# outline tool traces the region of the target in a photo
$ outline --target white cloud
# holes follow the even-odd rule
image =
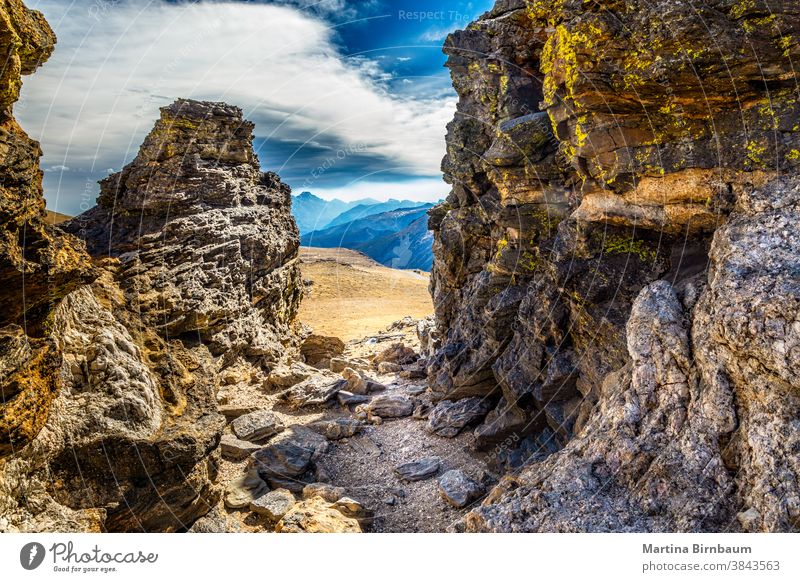
[[[395,199],[434,202],[446,197],[450,188],[440,179],[419,179],[406,182],[388,183],[365,180],[346,185],[340,188],[319,188],[313,189],[314,194],[325,199],[337,199],[351,201],[367,198],[387,199],[391,197]]]
[[[465,23],[455,22],[447,27],[437,27],[431,28],[426,31],[420,36],[420,40],[424,42],[441,42],[445,40],[449,34],[464,27]]]
[[[90,171],[119,166],[132,158],[158,115],[158,108],[180,97],[220,100],[239,105],[257,126],[256,135],[270,139],[298,138],[363,146],[369,155],[381,157],[390,165],[414,176],[437,176],[444,151],[445,124],[453,117],[454,98],[429,99],[392,95],[385,88],[386,75],[373,60],[346,60],[336,47],[331,29],[320,19],[288,6],[215,2],[169,4],[160,0],[121,0],[99,4],[101,11],[67,0],[27,0],[29,6],[43,11],[60,38],[55,55],[33,76],[26,78],[18,116],[28,132],[42,141],[46,164]],[[264,159],[265,168],[276,169],[274,161]],[[265,134],[265,127],[276,127],[271,136]],[[335,7],[339,0],[331,0],[326,5]]]

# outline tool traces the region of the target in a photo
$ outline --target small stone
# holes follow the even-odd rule
[[[278,395],[279,399],[286,401],[295,409],[304,407],[321,405],[326,403],[335,397],[340,390],[344,389],[347,385],[346,381],[338,377],[332,377],[321,374],[308,379]]]
[[[356,395],[347,391],[340,391],[337,395],[337,399],[342,406],[354,406],[368,402],[369,402],[370,398],[366,396],[360,395]]]
[[[426,420],[429,416],[433,406],[426,404],[419,404],[414,410],[412,417],[418,420]]]
[[[418,354],[412,349],[407,347],[402,342],[397,342],[377,355],[374,361],[378,364],[385,362],[395,363],[400,365],[413,363],[419,358]]]
[[[484,492],[483,487],[465,474],[462,470],[452,470],[443,474],[439,480],[439,490],[441,497],[456,508],[463,508],[479,498]]]
[[[296,362],[288,366],[278,366],[271,372],[268,378],[267,383],[270,388],[277,389],[286,389],[296,385],[319,373],[319,370],[304,363]]]
[[[252,459],[259,476],[275,488],[283,487],[292,491],[301,491],[305,485],[297,479],[310,469],[314,458],[324,453],[328,445],[327,440],[320,435],[302,427],[293,427],[291,433],[281,436],[279,440],[271,443],[252,455]]]
[[[330,363],[333,358],[341,357],[345,349],[345,344],[340,338],[312,334],[305,340],[301,346],[301,353],[307,364],[319,368],[325,368],[330,366]]]
[[[440,469],[441,463],[441,459],[437,457],[428,457],[420,460],[402,464],[395,467],[395,473],[401,479],[407,481],[418,481],[427,479],[436,475]]]
[[[760,513],[754,508],[750,508],[747,510],[737,514],[737,519],[745,531],[750,532],[759,531],[761,527],[762,517]]]
[[[368,392],[367,379],[362,374],[351,368],[345,368],[342,373],[342,376],[347,383],[346,390],[351,393],[358,395],[366,395]]]
[[[346,492],[344,488],[331,485],[324,483],[313,483],[305,486],[302,492],[303,499],[309,499],[315,497],[320,497],[329,502],[334,503],[346,496]]]
[[[391,362],[380,362],[378,365],[377,370],[380,374],[389,375],[387,374],[397,373],[402,371],[402,367],[398,364]]]
[[[344,515],[320,497],[315,497],[296,504],[286,513],[276,526],[276,531],[282,533],[361,533],[361,528],[357,520]]]
[[[362,527],[368,527],[372,525],[374,518],[374,512],[366,507],[360,502],[348,497],[342,497],[332,505],[332,506],[346,516],[357,520]]]
[[[242,461],[261,448],[259,445],[246,441],[237,438],[233,435],[229,434],[224,434],[221,439],[221,451],[224,459],[235,462]]]
[[[372,414],[384,418],[398,418],[410,416],[413,412],[414,404],[407,396],[388,394],[379,396],[373,399],[368,406],[367,411]]]
[[[334,372],[338,373],[342,373],[346,368],[351,368],[352,366],[350,362],[347,359],[335,357],[330,360],[330,369]]]
[[[277,415],[270,411],[261,410],[246,415],[236,419],[232,424],[232,428],[234,433],[238,438],[246,441],[257,442],[264,441],[280,433],[286,428]]]
[[[324,436],[330,440],[338,440],[353,436],[361,430],[363,426],[361,422],[355,419],[345,418],[338,418],[340,419],[318,421],[307,425],[310,429]]]
[[[255,406],[248,406],[232,405],[222,403],[218,408],[219,412],[224,416],[229,423],[241,417],[259,410],[259,408]]]
[[[294,495],[290,491],[283,489],[276,489],[251,502],[249,507],[251,511],[272,521],[278,521],[293,507],[296,502]]]
[[[426,392],[428,386],[420,385],[414,385],[407,388],[407,393],[412,396],[417,396]]]
[[[419,380],[427,378],[427,371],[425,367],[417,366],[418,365],[413,365],[400,372],[399,376],[404,379],[413,380]]]
[[[491,404],[486,398],[474,397],[453,402],[449,401],[440,402],[429,415],[428,430],[433,433],[446,438],[452,438],[456,436],[466,427],[481,421],[491,409]]]
[[[367,380],[367,392],[369,393],[382,392],[388,390],[387,386],[381,383],[368,379]]]
[[[266,482],[261,478],[254,468],[251,468],[242,476],[236,479],[229,484],[226,491],[225,500],[225,505],[230,509],[241,509],[248,508],[251,502],[259,498],[269,492],[269,488]]]

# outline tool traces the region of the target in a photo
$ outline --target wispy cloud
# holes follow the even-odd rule
[[[77,172],[94,174],[130,161],[158,115],[158,108],[179,97],[221,100],[243,107],[246,116],[257,124],[256,135],[273,142],[326,144],[333,148],[358,144],[364,155],[384,162],[387,168],[413,176],[437,176],[444,151],[444,129],[456,106],[453,97],[425,98],[389,94],[386,74],[373,60],[344,58],[335,41],[335,35],[326,21],[296,7],[232,2],[169,3],[161,0],[122,0],[103,3],[103,11],[94,11],[68,0],[28,0],[29,6],[42,10],[56,30],[60,42],[53,58],[33,76],[26,79],[18,114],[29,133],[42,141],[46,166],[66,166]],[[333,11],[340,0],[327,0],[323,3]],[[278,170],[270,159],[263,159],[265,167]]]

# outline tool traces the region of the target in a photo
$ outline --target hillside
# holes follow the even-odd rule
[[[399,269],[419,269],[425,271],[431,271],[433,260],[433,234],[428,228],[428,217],[426,213],[401,231],[378,238],[357,246],[357,250],[363,253],[384,265]]]
[[[46,213],[45,221],[49,224],[55,225],[63,223],[71,219],[72,217],[67,215],[56,212],[55,211],[47,210]]]
[[[336,336],[346,341],[374,334],[406,316],[421,318],[433,314],[433,307],[428,289],[429,277],[423,273],[390,269],[379,264],[360,253],[351,250],[338,248],[326,249],[302,247],[300,251],[302,279],[308,284],[298,317],[300,321],[312,327],[317,334]]]

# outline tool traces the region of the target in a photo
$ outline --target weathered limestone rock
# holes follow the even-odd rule
[[[230,509],[243,509],[248,508],[252,502],[267,494],[270,489],[266,482],[261,478],[256,470],[250,467],[245,474],[231,482],[227,488],[224,500],[226,506]]]
[[[279,394],[279,398],[289,403],[292,407],[297,409],[305,407],[319,406],[327,403],[337,396],[337,394],[347,386],[347,382],[340,377],[335,375],[328,376],[328,375],[321,374],[312,377]]]
[[[357,520],[346,516],[321,498],[315,497],[298,503],[280,520],[276,527],[276,531],[280,533],[361,533],[361,528]]]
[[[346,496],[346,492],[344,488],[338,487],[323,483],[312,483],[304,487],[302,494],[303,499],[309,499],[315,497],[320,497],[329,502],[334,503]]]
[[[256,443],[264,441],[278,434],[284,430],[285,426],[278,416],[273,412],[266,410],[261,410],[243,416],[235,420],[232,424],[233,433],[240,439]]]
[[[261,449],[261,445],[255,444],[251,442],[239,439],[230,434],[224,434],[221,438],[220,444],[221,454],[224,459],[236,462],[245,460],[253,453]]]
[[[312,334],[304,340],[301,346],[301,353],[306,363],[317,368],[330,368],[331,360],[335,358],[340,358],[344,352],[345,346],[344,342],[338,338]]]
[[[313,466],[313,461],[325,452],[328,447],[328,442],[325,437],[305,427],[294,426],[277,437],[266,446],[252,455],[250,464],[257,472],[259,476],[273,488],[285,488],[296,493],[301,493],[306,485],[314,480],[309,476]]]
[[[234,377],[219,370],[243,357],[267,364],[294,346],[290,325],[300,296],[296,263],[297,233],[288,211],[288,191],[275,176],[260,174],[251,145],[252,128],[234,107],[183,101],[168,107],[132,165],[103,183],[98,207],[64,227],[87,241],[96,261],[91,261],[80,240],[45,224],[38,145],[28,139],[10,115],[19,91],[20,74],[32,73],[51,53],[55,38],[41,15],[26,8],[19,0],[8,0],[0,6],[0,56],[4,63],[0,95],[0,260],[0,382],[4,396],[0,411],[0,504],[3,531],[183,531],[218,505],[223,493],[216,484],[224,419],[217,411],[217,387]],[[213,517],[197,529],[224,527]],[[109,227],[113,207],[114,229]]]
[[[296,501],[294,496],[290,491],[283,489],[279,489],[271,491],[265,495],[251,501],[249,508],[253,512],[274,522],[278,521],[295,505]]]
[[[227,362],[240,355],[272,365],[280,360],[292,335],[291,328],[302,292],[298,262],[299,235],[290,211],[290,189],[274,174],[262,173],[252,147],[253,124],[243,119],[241,109],[221,103],[180,100],[161,110],[161,118],[145,140],[136,159],[119,173],[102,181],[98,206],[62,226],[85,240],[93,255],[118,257],[121,263],[119,278],[127,297],[141,308],[145,322],[175,337],[187,334],[203,341],[215,355],[224,354]]]
[[[730,531],[795,531],[798,526],[797,455],[791,452],[798,438],[795,345],[798,281],[796,255],[798,169],[800,165],[800,108],[792,63],[799,56],[797,7],[786,3],[711,0],[699,6],[669,0],[608,2],[502,0],[475,23],[449,36],[444,46],[459,102],[457,115],[448,128],[448,151],[442,167],[453,192],[429,214],[435,236],[432,287],[440,344],[428,362],[430,389],[439,402],[478,397],[501,401],[476,431],[476,443],[501,465],[521,472],[506,480],[465,521],[467,531]]]

